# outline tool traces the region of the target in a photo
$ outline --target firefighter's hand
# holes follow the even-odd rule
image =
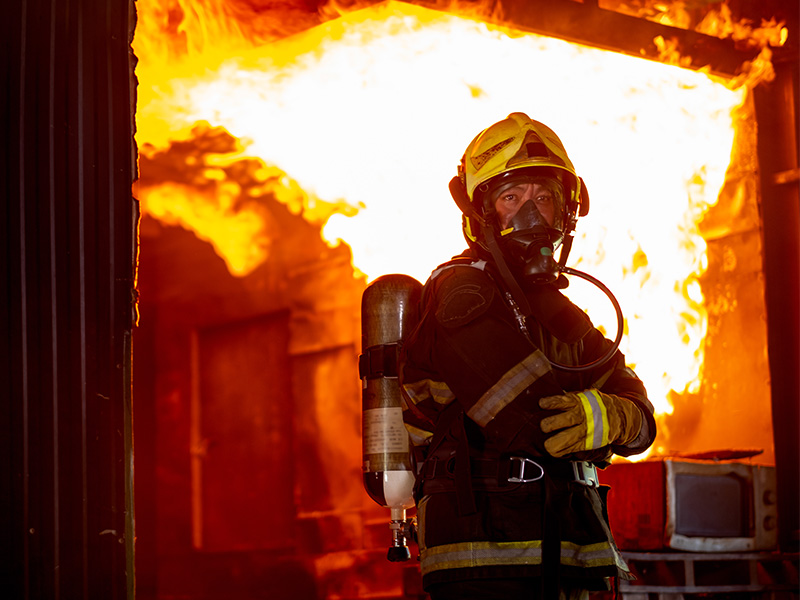
[[[642,413],[633,402],[618,396],[603,393],[595,389],[580,392],[566,392],[562,395],[540,398],[539,405],[542,409],[563,411],[557,414],[542,419],[540,426],[544,433],[556,432],[547,438],[544,445],[548,453],[555,457],[562,457],[571,453],[598,449],[610,445],[625,445],[637,439],[642,426]]]

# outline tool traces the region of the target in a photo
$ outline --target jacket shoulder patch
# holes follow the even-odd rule
[[[455,268],[442,279],[438,295],[440,300],[435,313],[437,321],[446,327],[451,328],[463,326],[486,312],[491,304],[495,292],[494,287],[483,272],[467,267],[462,268]]]

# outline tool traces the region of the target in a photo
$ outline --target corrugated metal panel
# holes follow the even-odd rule
[[[7,299],[0,329],[2,382],[0,468],[0,519],[3,535],[0,545],[0,596],[7,598],[133,598],[133,565],[130,383],[136,212],[130,189],[133,176],[130,41],[133,1],[109,2],[101,0],[13,0],[4,6],[0,54],[0,192],[1,196],[0,297]]]

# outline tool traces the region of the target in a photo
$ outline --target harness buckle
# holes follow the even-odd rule
[[[537,481],[543,478],[545,473],[543,467],[538,463],[526,457],[510,456],[509,460],[511,464],[511,472],[506,481],[513,483],[525,483]],[[526,477],[526,469],[527,465],[531,465],[538,469],[538,474]]]
[[[587,461],[572,461],[571,463],[576,482],[589,487],[599,487],[599,479],[597,473],[597,469],[595,465]]]

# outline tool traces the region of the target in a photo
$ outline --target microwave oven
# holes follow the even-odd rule
[[[609,521],[617,544],[623,550],[657,550],[670,549],[694,552],[729,552],[771,550],[777,548],[778,536],[777,493],[775,467],[746,463],[664,458],[637,462],[615,463],[599,472],[600,485],[609,485],[608,504]]]

